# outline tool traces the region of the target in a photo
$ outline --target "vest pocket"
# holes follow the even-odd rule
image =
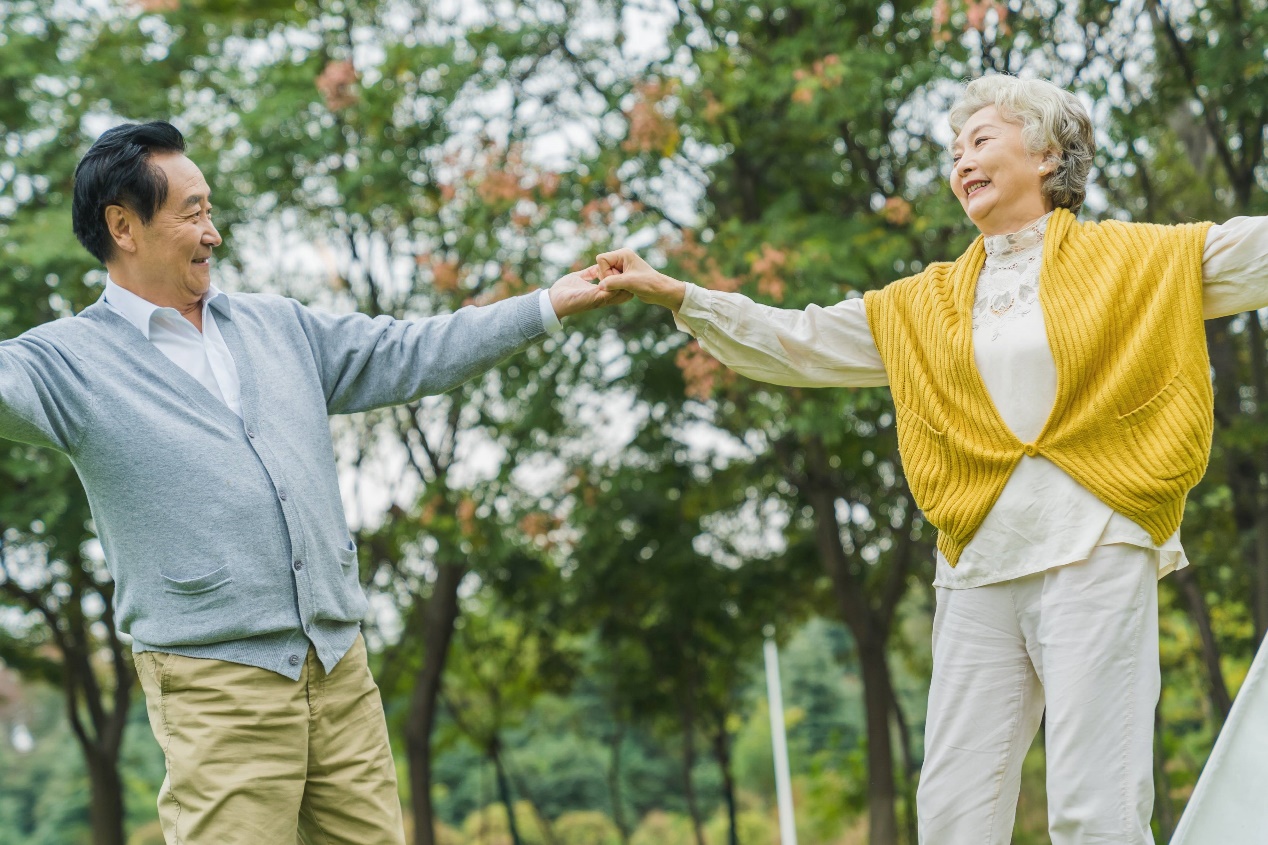
[[[935,518],[929,513],[936,510],[946,497],[948,447],[945,430],[936,428],[926,419],[895,398],[898,441],[903,470],[917,505],[933,523]]]
[[[935,427],[924,418],[895,397],[894,402],[901,428],[903,421],[922,429],[928,435],[938,439],[945,440],[945,431]],[[900,429],[900,438],[903,433]]]
[[[1183,496],[1202,476],[1206,468],[1211,443],[1212,421],[1201,413],[1194,413],[1193,409],[1202,407],[1204,400],[1178,375],[1147,402],[1118,419],[1133,453],[1134,462],[1162,486],[1138,492],[1144,499],[1159,504]]]
[[[1155,415],[1165,405],[1171,400],[1178,388],[1179,373],[1177,369],[1176,374],[1153,396],[1141,405],[1119,417],[1120,422],[1130,427],[1140,425]]]

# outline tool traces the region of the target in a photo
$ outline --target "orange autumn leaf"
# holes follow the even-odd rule
[[[356,88],[359,76],[350,60],[330,61],[315,80],[316,87],[325,100],[328,109],[333,112],[339,111],[357,104],[360,98]]]

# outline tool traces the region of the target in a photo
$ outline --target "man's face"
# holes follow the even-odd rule
[[[150,284],[164,284],[180,297],[201,298],[209,289],[211,256],[213,249],[223,241],[211,220],[210,189],[198,167],[182,153],[154,155],[150,161],[165,174],[169,186],[166,201],[147,225],[139,225],[135,232],[136,251],[135,256],[139,270]]]

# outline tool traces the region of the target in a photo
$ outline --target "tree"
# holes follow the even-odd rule
[[[778,555],[752,556],[743,554],[720,526],[709,527],[714,517],[732,509],[737,477],[746,467],[707,472],[698,464],[686,461],[683,446],[673,435],[679,417],[652,415],[641,425],[617,466],[584,468],[571,518],[580,533],[571,552],[578,564],[569,579],[574,603],[570,610],[584,625],[596,625],[598,640],[607,653],[614,698],[628,707],[634,719],[678,738],[681,751],[683,792],[697,841],[703,845],[703,807],[693,776],[698,760],[708,753],[719,770],[731,843],[737,842],[737,801],[732,761],[733,723],[762,643],[764,626],[773,621],[791,622],[808,607],[782,587],[805,574],[803,559]]]
[[[0,602],[24,614],[20,630],[0,632],[0,658],[31,677],[49,681],[62,691],[65,711],[89,773],[91,828],[96,843],[123,845],[124,794],[118,767],[135,677],[127,646],[116,633],[112,607],[113,587],[92,534],[90,509],[71,464],[64,456],[8,442],[0,448]],[[78,126],[90,108],[81,83],[102,65],[89,49],[98,31],[76,29],[73,11],[45,10],[34,4],[4,4],[0,11],[0,128],[8,143],[0,156],[0,239],[5,245],[5,261],[0,273],[0,337],[13,337],[30,327],[75,312],[96,298],[101,278],[91,273],[93,259],[71,242],[70,207],[73,168],[82,149]]]
[[[790,6],[770,4],[681,5],[670,43],[683,64],[666,63],[630,108],[629,132],[609,145],[607,162],[624,159],[625,184],[654,207],[665,207],[670,171],[697,177],[704,197],[701,224],[686,231],[667,229],[662,245],[672,275],[712,287],[742,290],[770,303],[795,308],[811,302],[830,302],[913,272],[963,239],[964,225],[934,179],[941,163],[934,128],[926,117],[941,101],[935,86],[945,73],[929,31],[929,10],[921,4],[848,4],[804,2]],[[793,516],[789,530],[808,541],[801,549],[818,558],[833,587],[837,611],[857,641],[864,680],[868,730],[870,839],[875,844],[898,840],[892,724],[895,714],[886,653],[897,604],[919,559],[929,560],[929,534],[900,478],[889,400],[874,391],[820,393],[782,390],[731,379],[690,344],[677,352],[690,394],[709,403],[699,414],[745,443],[761,443],[747,477],[756,497],[777,496]]]

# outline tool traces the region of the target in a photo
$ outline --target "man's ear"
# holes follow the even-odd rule
[[[105,210],[105,220],[107,228],[116,247],[124,252],[135,253],[137,249],[135,238],[135,230],[140,224],[134,214],[124,206],[118,205],[108,205]]]

